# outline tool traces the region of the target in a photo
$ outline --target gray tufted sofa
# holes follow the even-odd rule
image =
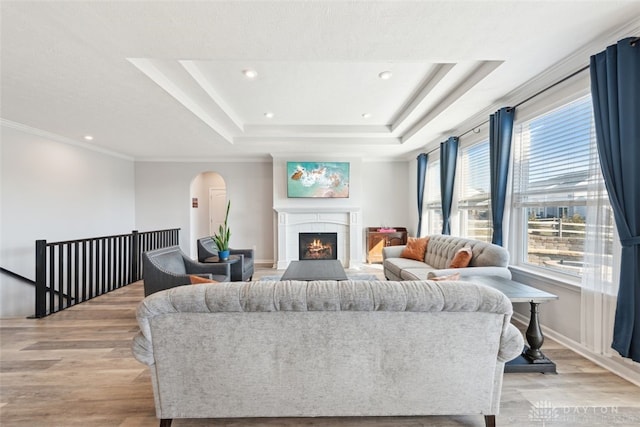
[[[155,293],[142,301],[137,310],[140,331],[134,339],[133,352],[137,360],[150,367],[156,412],[162,426],[169,426],[173,418],[459,415],[484,415],[487,425],[492,425],[499,410],[504,363],[520,354],[523,346],[522,334],[510,323],[512,305],[502,293],[484,286],[466,282],[392,281],[264,281],[183,286]]]
[[[511,273],[508,268],[509,254],[507,250],[497,245],[476,240],[446,235],[430,235],[423,262],[400,257],[405,246],[392,246],[384,247],[382,252],[384,273],[385,277],[390,280],[423,280],[460,273],[461,277],[482,275],[497,276],[511,279]],[[454,269],[448,268],[457,251],[464,246],[470,247],[472,251],[472,256],[469,267]]]

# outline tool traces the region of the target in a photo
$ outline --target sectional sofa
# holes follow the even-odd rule
[[[389,280],[419,280],[430,279],[457,274],[462,278],[470,276],[485,275],[505,277],[511,280],[511,273],[508,268],[509,254],[507,250],[497,245],[476,240],[446,235],[432,235],[427,237],[428,241],[424,255],[420,260],[406,258],[402,256],[406,245],[396,246],[390,246],[383,248],[383,267],[385,277]],[[472,256],[467,267],[461,268],[450,268],[452,262],[458,251],[463,248],[470,248]]]

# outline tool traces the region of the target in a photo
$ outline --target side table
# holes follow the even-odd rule
[[[516,372],[522,372],[557,373],[556,364],[545,356],[540,349],[544,341],[544,337],[540,326],[538,306],[542,303],[558,299],[558,296],[506,278],[489,276],[469,276],[462,279],[468,281],[485,285],[500,291],[508,297],[512,303],[528,302],[530,306],[530,321],[525,335],[528,344],[520,356],[505,364],[505,373]]]
[[[207,258],[203,261],[206,263],[213,263],[230,264],[230,268],[232,266],[231,265],[236,263],[241,260],[242,256],[240,255],[230,255],[228,259],[226,260],[221,260],[216,256]],[[235,281],[233,275],[233,273],[231,273],[230,281]]]

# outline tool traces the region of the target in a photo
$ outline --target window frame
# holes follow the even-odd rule
[[[542,208],[544,203],[538,206],[524,204],[517,207],[516,199],[515,182],[511,183],[509,190],[511,201],[509,208],[511,216],[510,227],[511,234],[508,247],[512,255],[510,268],[528,275],[547,279],[558,285],[573,288],[582,288],[582,274],[572,274],[556,268],[544,267],[528,262],[529,251],[528,247],[529,233],[528,214],[529,209]],[[517,156],[516,152],[518,145],[516,138],[518,138],[517,128],[524,123],[529,122],[566,106],[590,94],[589,88],[585,88],[562,97],[530,111],[522,117],[518,117],[517,112],[514,128],[512,157],[510,166],[515,175]],[[614,266],[619,263],[619,253],[616,249],[619,244],[617,233],[614,232],[612,253]],[[547,201],[550,207],[560,208],[575,205],[584,206],[580,204],[567,204],[562,200]],[[515,181],[516,177],[514,175],[511,179]],[[614,276],[616,272],[614,268]]]

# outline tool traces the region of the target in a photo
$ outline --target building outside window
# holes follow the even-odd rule
[[[589,226],[588,206],[594,202],[587,197],[592,185],[603,183],[598,162],[591,97],[585,96],[547,113],[516,125],[514,129],[514,163],[513,200],[516,223],[516,235],[522,237],[522,245],[519,258],[516,263],[554,271],[572,276],[582,276],[585,256],[585,240],[588,229],[592,234],[596,228]],[[604,226],[597,226],[597,232],[606,243],[606,249],[611,256],[614,231],[613,217],[608,200],[602,199],[599,204],[606,207]],[[606,192],[601,192],[599,197],[606,197]]]

